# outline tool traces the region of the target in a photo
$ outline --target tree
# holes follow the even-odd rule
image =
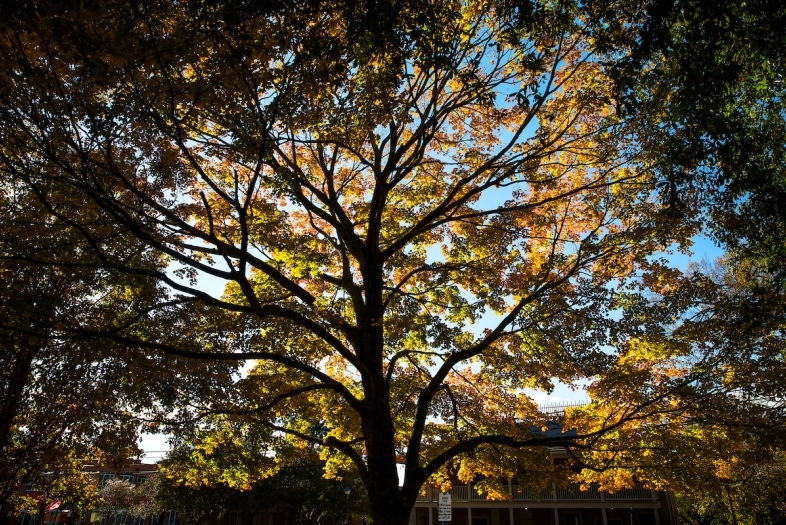
[[[48,211],[29,189],[8,177],[3,179],[0,186],[0,271],[4,286],[0,293],[0,444],[0,505],[21,508],[37,507],[38,503],[29,501],[18,490],[29,483],[48,498],[66,500],[72,509],[91,508],[96,498],[89,477],[84,471],[85,462],[119,468],[141,452],[137,446],[140,422],[136,415],[153,404],[161,411],[172,411],[167,383],[176,380],[179,373],[189,374],[189,366],[180,366],[172,359],[138,359],[131,348],[98,334],[108,327],[133,324],[136,315],[162,299],[162,291],[151,278],[104,269],[80,244],[78,234],[67,226],[50,221]],[[144,246],[117,236],[105,225],[103,231],[118,254],[122,249],[125,257],[135,259],[142,267],[155,268],[157,259],[144,251]],[[219,366],[200,376],[207,383],[227,374],[227,368]],[[150,324],[142,327],[137,323],[136,330],[159,331],[161,326]],[[151,372],[161,366],[169,373],[156,373],[153,381]],[[95,221],[84,207],[82,220]],[[192,373],[192,387],[199,386]]]
[[[255,512],[275,511],[284,524],[318,523],[331,516],[337,523],[346,519],[346,496],[343,489],[347,485],[353,489],[352,506],[353,514],[368,515],[368,501],[364,496],[360,479],[350,472],[343,472],[342,480],[326,479],[323,475],[325,466],[312,446],[298,450],[276,473],[249,486],[239,487],[230,480],[210,479],[211,463],[215,462],[228,471],[237,470],[235,465],[227,466],[224,460],[227,450],[219,447],[207,452],[202,441],[190,447],[177,447],[167,458],[159,468],[158,472],[137,488],[136,496],[138,503],[130,508],[131,514],[138,516],[155,516],[168,511],[175,511],[182,522],[202,522],[207,519],[221,518],[229,512]],[[245,463],[241,454],[231,456],[235,463]]]
[[[766,1],[713,3],[690,0],[651,3],[634,51],[615,73],[622,114],[647,112],[658,105],[662,108],[650,129],[642,128],[639,138],[650,141],[649,151],[664,180],[664,197],[674,215],[684,212],[691,196],[700,195],[705,233],[728,251],[717,266],[693,273],[701,284],[685,294],[694,297],[694,313],[682,335],[695,342],[701,341],[714,352],[714,383],[733,391],[727,411],[718,408],[704,417],[726,422],[740,396],[754,400],[772,416],[783,403],[782,359],[784,315],[784,217],[783,196],[786,189],[782,157],[786,144],[782,81],[786,40],[778,29],[786,15],[782,7]],[[749,426],[776,436],[782,419],[762,417],[752,420],[738,419],[734,426]]]
[[[190,487],[176,482],[168,478],[162,471],[150,475],[146,482],[137,486],[134,495],[134,504],[130,506],[129,513],[134,516],[145,517],[156,517],[168,512],[175,512],[183,523],[199,523],[211,518],[220,518],[230,511],[240,510],[238,490],[218,485],[210,486]]]
[[[699,485],[682,487],[677,494],[677,504],[681,519],[687,523],[699,525],[709,525],[713,523],[749,523],[758,525],[783,523],[786,518],[786,509],[783,490],[784,464],[783,453],[774,450],[772,460],[764,464],[756,465],[736,465],[726,473],[730,475],[722,486]]]
[[[98,509],[101,512],[113,516],[119,513],[126,513],[134,504],[136,499],[135,486],[130,482],[117,478],[113,478],[108,480],[98,493],[100,498]]]
[[[587,467],[579,481],[585,483],[596,481],[613,488],[636,478],[655,486],[690,495],[716,495],[743,477],[741,473],[766,469],[783,446],[785,384],[783,380],[783,323],[775,320],[782,316],[775,301],[770,303],[770,311],[752,309],[758,289],[749,282],[751,274],[728,258],[722,258],[714,264],[695,265],[682,278],[671,281],[659,291],[658,301],[637,301],[626,308],[646,326],[638,336],[630,338],[619,355],[615,375],[596,379],[587,389],[594,402],[569,413],[567,425],[585,434],[603,426],[609,419],[618,420],[648,403],[650,385],[659,383],[659,376],[691,372],[691,382],[679,385],[674,397],[661,398],[661,408],[642,417],[635,415],[624,428],[597,435],[583,443],[589,447],[575,451],[576,459]],[[651,321],[670,316],[674,319],[670,326],[659,326]],[[707,500],[697,499],[703,507],[716,500],[713,496]],[[694,514],[711,514],[705,509]]]
[[[36,2],[34,9],[9,10],[3,15],[0,108],[0,170],[38,195],[54,221],[79,233],[81,246],[105,268],[156,279],[175,294],[140,319],[169,329],[156,333],[133,324],[103,334],[159,360],[162,354],[196,363],[164,392],[168,404],[183,400],[177,419],[188,431],[203,430],[211,413],[233,417],[242,431],[255,426],[333,451],[327,468],[353,465],[369,494],[374,524],[404,524],[424,482],[436,483],[447,464],[457,464],[462,475],[513,476],[515,463],[495,461],[506,454],[527,462],[522,450],[566,443],[566,439],[529,433],[529,424],[545,420],[523,387],[551,388],[553,380],[597,379],[597,401],[572,446],[593,446],[599,439],[649,421],[679,421],[681,407],[696,401],[711,355],[694,353],[697,344],[669,344],[669,324],[691,304],[674,297],[651,308],[652,292],[663,293],[681,277],[654,254],[689,243],[702,209],[692,205],[698,194],[683,195],[680,215],[658,192],[672,181],[658,171],[643,131],[655,129],[664,112],[658,104],[631,115],[616,110],[617,80],[647,6],[625,1],[596,14],[592,6],[571,2],[406,2],[223,4],[149,2],[139,6]],[[99,226],[107,223],[116,237],[142,243],[170,269],[142,265],[108,242]],[[226,373],[209,382],[198,371],[247,360],[259,363],[245,378]],[[227,282],[222,296],[208,293],[198,282],[208,276]],[[641,343],[652,328],[664,343],[648,354]],[[720,387],[701,397],[704,402],[729,400],[729,390]],[[734,414],[742,412],[756,403],[737,403]],[[403,487],[399,487],[397,463],[404,466]],[[80,217],[85,208],[96,221]]]
[[[786,53],[786,39],[778,29],[786,20],[786,12],[776,3],[765,0],[746,2],[706,2],[702,0],[678,0],[652,3],[648,10],[646,23],[641,24],[634,51],[615,73],[620,96],[626,112],[646,111],[649,104],[662,104],[661,124],[659,132],[645,131],[640,138],[651,141],[654,154],[669,185],[668,198],[677,206],[682,195],[700,188],[706,205],[707,233],[717,242],[724,244],[737,260],[755,260],[773,276],[779,289],[783,287],[784,236],[786,177],[783,172],[783,152],[786,147],[784,131],[784,57]],[[724,191],[705,191],[719,188]]]
[[[781,414],[786,386],[783,382],[784,272],[785,224],[783,154],[786,149],[783,70],[786,42],[779,28],[786,14],[780,5],[766,1],[738,2],[706,2],[699,0],[652,2],[636,37],[635,49],[614,72],[621,114],[651,113],[658,106],[650,126],[641,128],[637,136],[643,141],[662,180],[663,198],[674,217],[687,212],[698,195],[703,232],[728,252],[718,263],[693,270],[691,281],[666,292],[690,304],[676,329],[669,333],[670,342],[661,344],[702,345],[708,359],[701,388],[696,390],[697,399],[708,392],[730,392],[696,412],[685,434],[709,436],[704,442],[721,439],[711,462],[690,461],[691,473],[675,463],[669,466],[670,478],[683,494],[691,494],[690,486],[714,503],[736,483],[729,481],[729,467],[739,473],[766,469],[781,446],[782,420]],[[733,450],[745,450],[742,458],[725,456],[726,439],[736,443]],[[736,408],[743,402],[753,402],[742,418]],[[661,441],[668,450],[675,446],[672,438]]]
[[[129,383],[117,354],[123,351],[118,344],[69,333],[69,328],[80,323],[94,323],[99,315],[117,320],[115,312],[124,306],[132,306],[134,300],[122,294],[137,280],[111,279],[105,272],[67,267],[79,255],[67,231],[53,224],[40,224],[45,214],[37,200],[18,186],[4,183],[0,204],[4,222],[0,231],[0,272],[4,285],[0,297],[0,444],[3,452],[0,462],[0,506],[16,503],[18,487],[30,483],[50,497],[67,497],[74,505],[87,480],[83,472],[83,463],[88,458],[104,462],[127,458],[140,452],[136,447],[138,422],[125,411],[134,403],[131,398],[119,399],[110,394],[120,392],[119,384]],[[59,267],[30,263],[25,259],[31,256],[61,263]],[[142,301],[144,288],[139,287],[131,297]]]

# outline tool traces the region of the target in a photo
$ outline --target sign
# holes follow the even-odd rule
[[[438,512],[437,521],[442,522],[448,522],[452,521],[452,516],[451,495],[448,493],[440,493],[438,497]]]
[[[48,505],[46,507],[46,511],[53,511],[59,508],[62,502],[58,499],[56,499]]]

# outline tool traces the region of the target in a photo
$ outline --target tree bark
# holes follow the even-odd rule
[[[366,487],[369,496],[373,519],[375,524],[400,525],[407,523],[409,515],[414,502],[409,502],[403,495],[399,485],[394,437],[395,433],[390,411],[386,396],[376,396],[369,402],[369,411],[363,422],[363,429],[367,455],[366,459],[368,471],[373,474],[366,477]]]
[[[374,525],[405,525],[415,502],[407,499],[399,486],[395,438],[396,434],[390,402],[390,395],[383,368],[384,364],[385,346],[383,320],[383,265],[379,257],[379,251],[376,246],[365,253],[366,263],[364,279],[366,305],[363,327],[362,347],[358,352],[367,368],[367,376],[364,380],[365,410],[361,422],[365,447],[367,472],[374,473],[364,477],[369,498]]]

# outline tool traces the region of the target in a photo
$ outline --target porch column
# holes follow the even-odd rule
[[[602,508],[602,517],[603,525],[608,525],[607,518],[606,509],[604,508]],[[658,524],[656,523],[656,525],[660,525]]]
[[[554,518],[555,520],[554,525],[559,525],[559,510],[556,506],[554,509]]]

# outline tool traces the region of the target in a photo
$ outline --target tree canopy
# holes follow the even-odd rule
[[[73,236],[57,224],[46,223],[46,213],[37,199],[19,185],[4,184],[0,209],[4,222],[0,235],[0,274],[4,285],[0,294],[0,444],[3,452],[0,462],[0,505],[11,503],[18,508],[25,503],[16,500],[18,488],[30,483],[43,493],[63,497],[76,494],[90,482],[82,474],[84,461],[115,462],[140,453],[136,446],[138,422],[132,414],[133,398],[123,394],[134,380],[126,375],[122,346],[107,340],[99,340],[71,330],[79,325],[100,326],[117,323],[118,309],[146,303],[145,295],[152,288],[121,274],[73,266],[79,250]]]
[[[780,408],[743,394],[732,361],[741,355],[724,343],[721,310],[706,307],[719,282],[671,268],[663,255],[689,246],[707,216],[706,185],[686,186],[668,166],[680,166],[666,146],[677,133],[668,126],[675,111],[664,94],[637,105],[631,92],[654,93],[658,83],[624,84],[629,71],[645,72],[656,56],[640,59],[653,7],[645,2],[590,2],[437,1],[429,2],[275,2],[255,7],[247,3],[157,2],[113,5],[35,2],[33,9],[6,8],[0,34],[0,169],[6,179],[19,182],[41,202],[48,222],[64,227],[83,256],[69,265],[114,271],[159,282],[159,295],[126,316],[98,327],[76,320],[74,330],[97,334],[135,350],[136,362],[166,365],[146,407],[150,418],[178,423],[184,431],[207,436],[229,420],[236,431],[223,445],[266,442],[269,447],[295,442],[323,448],[330,469],[353,466],[369,494],[374,523],[405,523],[423,483],[439,483],[450,467],[468,479],[481,472],[492,480],[544,461],[543,445],[567,444],[566,438],[530,433],[530,426],[545,420],[524,388],[552,389],[552,381],[588,381],[593,403],[570,418],[579,435],[570,442],[584,466],[601,470],[626,450],[625,458],[640,462],[642,451],[710,449],[735,436],[717,429],[780,425]],[[209,277],[225,283],[222,294],[210,292],[203,284]],[[693,440],[687,429],[718,437]],[[399,487],[397,464],[404,465],[404,485]],[[256,364],[241,374],[243,361]]]
[[[298,449],[296,454],[287,455],[285,450],[279,450],[281,456],[286,455],[286,460],[281,462],[281,468],[273,475],[257,480],[249,487],[225,480],[210,480],[206,483],[202,481],[206,470],[205,463],[228,452],[219,446],[210,451],[197,447],[204,455],[202,462],[194,461],[193,450],[177,447],[158,467],[158,472],[149,477],[145,483],[137,486],[135,490],[138,503],[130,507],[130,514],[136,516],[156,516],[164,512],[176,512],[183,523],[199,523],[210,518],[220,518],[231,512],[267,512],[276,514],[275,519],[282,524],[293,524],[317,521],[329,517],[338,522],[346,520],[347,496],[344,491],[345,487],[350,487],[352,494],[350,509],[353,516],[368,516],[368,502],[358,475],[350,471],[343,471],[340,479],[327,479],[323,476],[325,464],[318,456],[319,450],[315,447]],[[235,465],[224,465],[227,471],[237,470],[235,464],[247,462],[242,453],[229,456]]]

